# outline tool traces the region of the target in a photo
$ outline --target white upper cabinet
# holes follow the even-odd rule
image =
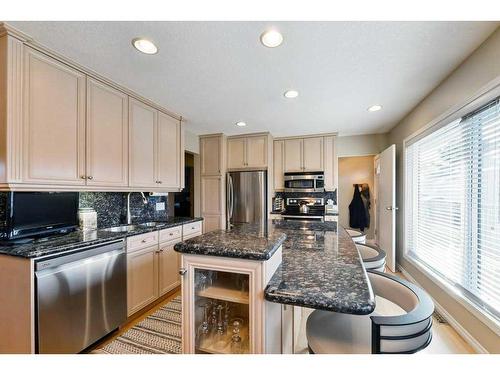
[[[87,83],[86,151],[86,171],[87,185],[106,186],[128,186],[128,96],[94,79],[88,78]]]
[[[221,135],[214,135],[212,136],[200,137],[201,170],[201,175],[220,175],[222,170],[222,166],[223,158],[222,160],[223,136]]]
[[[261,136],[252,136],[246,138],[246,166],[250,168],[268,168],[268,143],[269,139],[268,135],[263,135]]]
[[[30,48],[25,48],[24,57],[24,98],[23,181],[35,184],[84,185],[86,181],[85,170],[85,75],[74,69],[42,54]]]
[[[129,101],[129,151],[130,158],[129,162],[130,184],[131,187],[154,187],[158,186],[156,177],[157,159],[157,144],[156,140],[158,113],[155,109],[143,103],[131,98]]]
[[[162,188],[179,188],[180,184],[180,177],[181,157],[183,157],[181,149],[181,125],[179,121],[159,111],[158,120],[158,130],[157,134],[158,144],[157,148],[158,152],[158,158],[157,183]]]
[[[284,140],[278,140],[273,142],[274,148],[274,153],[273,151],[274,159],[273,167],[274,169],[274,189],[279,191],[284,189]]]
[[[294,138],[292,139],[286,139],[284,142],[284,172],[303,172],[302,151],[303,144],[302,139],[298,138]]]
[[[4,111],[0,123],[0,179],[0,191],[24,190],[31,191],[137,191],[140,187],[152,191],[180,191],[184,182],[184,135],[181,121],[144,99],[135,99],[133,93],[60,56],[56,56],[42,47],[32,48],[0,26],[0,106]]]
[[[323,171],[323,137],[314,137],[312,138],[304,138],[302,147],[303,153],[302,159],[303,161],[303,171]]]
[[[253,136],[231,137],[227,139],[227,167],[230,169],[260,168],[264,169],[268,167],[268,149],[269,135],[257,135]]]
[[[337,189],[338,183],[338,168],[337,145],[337,136],[328,136],[324,138],[324,166],[325,188],[326,191],[333,191]]]
[[[227,155],[227,166],[229,169],[240,168],[246,168],[246,138],[228,138],[227,143],[228,152]]]
[[[283,182],[283,175],[287,172],[324,172],[325,178],[325,190],[332,191],[337,188],[337,152],[336,141],[337,137],[334,135],[326,135],[324,136],[282,139],[274,141],[274,188],[279,191],[284,189]]]

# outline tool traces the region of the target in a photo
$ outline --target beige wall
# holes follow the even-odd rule
[[[349,228],[349,205],[352,200],[354,189],[353,184],[360,183],[368,183],[370,190],[371,199],[370,218],[370,227],[365,230],[368,239],[374,239],[374,201],[373,197],[374,177],[374,156],[359,156],[355,157],[340,157],[338,163],[338,197],[337,199],[339,211],[339,222],[344,228]]]
[[[192,153],[199,154],[199,136],[191,132],[186,129],[185,132],[185,150],[190,152]]]
[[[402,152],[404,139],[442,115],[453,107],[465,102],[481,89],[494,80],[500,78],[500,29],[498,29],[449,76],[418,105],[394,128],[389,132],[388,141],[397,145],[397,203],[399,207],[397,222],[397,261],[408,272],[432,295],[434,299],[448,311],[458,323],[468,331],[486,350],[495,353],[500,353],[500,338],[496,333],[449,295],[434,282],[427,277],[403,258],[403,230],[404,202],[403,179],[404,173]]]
[[[369,134],[367,135],[343,136],[339,136],[337,141],[338,149],[338,157],[347,156],[355,156],[374,155],[379,153],[385,149],[388,145],[388,134]]]

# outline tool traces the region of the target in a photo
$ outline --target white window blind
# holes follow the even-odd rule
[[[405,215],[406,255],[420,262],[443,278],[477,306],[500,319],[500,105],[498,98],[479,109],[439,129],[407,143],[406,150],[406,182]]]

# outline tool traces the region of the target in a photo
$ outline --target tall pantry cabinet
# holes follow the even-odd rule
[[[218,229],[224,229],[226,225],[225,198],[226,149],[226,136],[222,134],[200,135],[201,186],[201,215],[204,219],[204,232],[208,232]]]

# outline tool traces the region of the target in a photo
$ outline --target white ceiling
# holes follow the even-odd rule
[[[216,132],[233,133],[269,131],[276,136],[329,132],[344,134],[385,133],[401,119],[494,31],[498,24],[494,22],[8,22],[50,48],[145,96],[185,118],[191,131],[198,134]],[[284,44],[274,49],[263,47],[259,41],[259,35],[270,26],[278,28],[284,36]],[[131,40],[138,36],[150,38],[159,46],[159,53],[151,56],[140,54],[131,45]],[[297,99],[285,99],[282,94],[289,87],[301,92]],[[383,111],[370,113],[365,110],[374,103],[383,105]],[[247,121],[247,128],[239,128],[234,125],[238,121]]]

